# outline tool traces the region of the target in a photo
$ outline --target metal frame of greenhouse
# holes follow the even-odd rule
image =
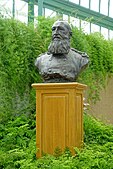
[[[28,18],[28,22],[29,22],[33,21],[34,17],[34,5],[38,5],[38,15],[43,15],[43,9],[45,8],[50,9],[54,11],[59,12],[61,14],[65,14],[69,16],[74,16],[72,17],[78,18],[84,20],[89,18],[90,19],[91,17],[91,23],[93,23],[97,25],[101,26],[110,30],[113,30],[113,18],[109,17],[109,12],[110,0],[108,0],[108,16],[101,14],[100,11],[101,0],[99,0],[99,12],[94,11],[90,9],[91,0],[89,0],[89,9],[82,6],[80,6],[80,0],[79,0],[79,4],[74,4],[76,3],[71,2],[68,0],[35,0],[22,0],[28,3],[28,14],[29,12]],[[13,0],[13,17],[14,15],[14,4],[15,0]]]
[[[56,12],[58,14],[62,16],[63,14],[68,15],[69,18],[71,16],[78,19],[88,21],[91,25],[92,23],[99,26],[101,31],[101,27],[106,28],[109,30],[107,31],[112,30],[113,32],[113,18],[109,16],[110,12],[110,4],[111,0],[108,0],[107,11],[107,15],[102,14],[100,10],[101,6],[101,4],[102,0],[98,0],[98,12],[93,10],[91,10],[91,1],[93,0],[89,0],[88,3],[89,3],[88,8],[82,6],[81,4],[81,0],[77,0],[80,2],[77,4],[68,0],[21,0],[28,3],[28,23],[33,22],[34,22],[34,5],[37,5],[38,9],[38,16],[40,16],[44,15],[44,9],[49,9]],[[15,15],[15,1],[17,0],[13,0],[13,8],[12,13],[13,11],[13,18]]]

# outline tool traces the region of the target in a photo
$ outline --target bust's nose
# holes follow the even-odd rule
[[[58,34],[59,31],[57,27],[56,27],[54,31],[54,34]]]

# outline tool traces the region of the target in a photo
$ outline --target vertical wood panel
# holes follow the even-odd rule
[[[50,152],[48,153],[53,154],[55,149],[56,148],[58,147],[63,150],[65,147],[65,141],[66,125],[66,116],[68,108],[68,99],[67,94],[47,94],[43,94],[42,101],[43,102],[42,105],[43,109],[42,114],[42,127],[41,125],[42,131],[42,136],[41,140],[42,144],[42,148],[45,153]]]

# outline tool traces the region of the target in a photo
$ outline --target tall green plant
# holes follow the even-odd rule
[[[38,24],[35,28],[32,24],[28,26],[18,21],[12,19],[8,19],[0,18],[0,91],[1,95],[0,99],[1,109],[1,115],[5,120],[8,114],[15,115],[11,117],[13,117],[23,113],[29,114],[35,110],[35,91],[32,91],[31,84],[35,82],[41,82],[41,78],[38,73],[34,66],[34,62],[37,56],[47,51],[48,46],[51,40],[51,27],[56,18],[49,18],[39,17],[37,20]],[[101,88],[105,85],[107,75],[112,75],[113,71],[113,40],[109,41],[105,40],[103,36],[98,33],[93,33],[89,35],[84,34],[82,30],[78,30],[78,29],[72,26],[73,35],[71,41],[71,47],[75,48],[88,54],[90,59],[90,63],[87,69],[83,72],[81,74],[78,80],[78,82],[84,83],[88,85],[89,90],[88,91],[88,99],[95,101],[99,98],[99,92]]]
[[[27,26],[18,21],[16,21],[12,19],[6,19],[0,18],[0,37],[1,41],[0,46],[0,72],[1,90],[0,92],[2,96],[0,98],[0,102],[2,109],[1,108],[1,112],[5,117],[4,116],[5,120],[6,118],[9,113],[13,115],[17,115],[23,112],[25,108],[29,107],[30,98],[29,94],[31,86],[31,83],[37,79],[39,81],[40,79],[38,73],[35,72],[34,63],[35,58],[38,53],[38,47],[37,49],[38,43],[39,35],[35,32],[33,26]],[[26,113],[28,113],[28,111],[26,108]]]

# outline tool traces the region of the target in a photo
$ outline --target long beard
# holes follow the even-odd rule
[[[52,54],[68,54],[70,49],[70,41],[68,40],[55,40],[51,42],[48,48],[48,52]]]

